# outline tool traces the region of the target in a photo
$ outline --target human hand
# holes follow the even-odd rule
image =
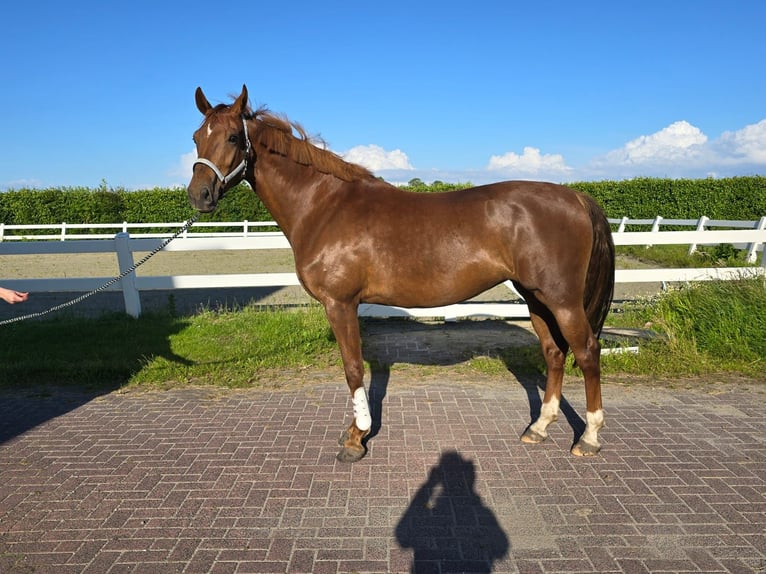
[[[27,301],[28,297],[28,292],[20,292],[0,287],[0,298],[4,300],[10,304]]]

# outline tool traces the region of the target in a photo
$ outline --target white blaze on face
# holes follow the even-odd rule
[[[212,133],[212,127],[210,123],[208,123],[207,128],[207,136],[210,137]]]
[[[366,391],[363,386],[355,390],[352,399],[355,422],[358,429],[362,431],[368,431],[371,427],[371,416]]]

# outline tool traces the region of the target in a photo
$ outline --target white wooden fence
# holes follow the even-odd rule
[[[111,239],[119,232],[128,233],[132,230],[143,238],[164,238],[173,234],[156,230],[179,228],[186,222],[154,223],[100,223],[74,224],[63,222],[56,224],[8,224],[0,223],[0,241],[56,240]],[[278,227],[275,221],[251,222],[246,220],[238,222],[196,222],[189,231],[183,233],[180,237],[248,237],[254,233],[257,235],[261,229],[269,227]],[[24,233],[37,230],[52,232],[40,234]],[[231,229],[237,229],[237,231],[207,231],[226,228]],[[87,233],[92,230],[104,230],[103,232]]]
[[[705,215],[696,220],[690,219],[666,219],[661,216],[657,216],[653,219],[632,219],[625,217],[618,219],[609,219],[610,224],[618,225],[616,232],[620,233],[624,232],[627,226],[650,226],[650,232],[659,232],[662,226],[671,227],[694,227],[696,231],[703,231],[714,228],[731,229],[754,229],[761,230],[766,229],[766,215],[755,221],[719,220],[712,220]],[[751,263],[756,263],[757,251],[763,251],[764,244],[754,242],[750,244],[733,244],[736,249],[747,249],[746,260]],[[698,243],[690,243],[689,256],[697,250]],[[714,242],[710,243],[703,241],[699,242],[704,245],[717,244]]]
[[[45,237],[60,241],[31,241],[41,237],[33,235],[11,235],[5,232],[12,230],[42,228],[37,226],[0,226],[0,255],[41,254],[116,253],[120,274],[133,266],[133,253],[154,251],[168,233],[143,234],[131,237],[128,231],[121,231],[107,239],[94,239],[93,235],[73,237],[72,229],[95,229],[93,224],[78,226],[62,224],[44,227],[58,230],[57,234]],[[141,314],[140,291],[199,288],[299,286],[296,273],[147,276],[138,273],[133,272],[106,290],[123,292],[126,312],[135,317]],[[748,254],[762,253],[766,238],[766,217],[757,222],[746,222],[748,228],[709,230],[715,224],[708,219],[703,227],[695,221],[690,226],[705,228],[688,231],[660,231],[660,224],[681,225],[677,220],[650,220],[655,230],[638,232],[617,230],[613,235],[616,245],[707,244],[730,243],[748,249]],[[167,245],[164,251],[245,250],[278,249],[290,248],[282,232],[251,231],[274,222],[255,223],[227,223],[206,223],[194,226],[208,228],[242,226],[244,231],[235,233],[196,233],[192,231]],[[378,316],[443,317],[447,319],[482,316],[517,318],[529,317],[527,307],[522,303],[462,303],[455,305],[426,309],[408,309],[375,305],[361,305],[359,315]],[[665,282],[680,282],[735,278],[753,274],[766,275],[766,255],[762,255],[760,268],[617,269],[616,283]],[[111,277],[72,277],[43,279],[10,279],[2,281],[3,286],[20,291],[41,292],[89,292],[109,281]],[[180,227],[182,223],[152,224],[156,228]],[[621,226],[639,224],[643,221],[616,220]],[[136,228],[138,224],[109,224],[103,226],[120,229],[124,225]],[[743,223],[726,227],[744,227]],[[512,290],[510,282],[505,283]]]

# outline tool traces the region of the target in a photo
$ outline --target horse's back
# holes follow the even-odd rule
[[[359,203],[359,220],[364,221],[367,232],[383,238],[385,243],[425,246],[430,250],[442,252],[463,251],[520,247],[524,244],[549,249],[556,244],[571,242],[573,236],[588,238],[592,227],[589,212],[582,194],[565,186],[543,182],[508,181],[447,192],[426,194],[394,190]]]

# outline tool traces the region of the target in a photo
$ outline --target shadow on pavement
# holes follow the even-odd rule
[[[137,320],[122,314],[112,314],[89,320],[64,316],[45,322],[45,340],[40,339],[40,321],[27,321],[0,327],[0,444],[24,433],[37,426],[69,412],[99,396],[107,394],[127,384],[135,373],[139,372],[151,357],[163,357],[170,362],[189,364],[186,359],[175,354],[170,346],[169,337],[185,327],[186,321],[159,314],[143,316]],[[104,338],[108,332],[115,340]]]
[[[372,419],[371,433],[364,440],[365,445],[379,433],[382,425],[382,404],[387,392],[391,366],[398,363],[440,366],[455,365],[476,357],[485,356],[500,357],[508,370],[525,390],[529,403],[530,423],[539,417],[546,380],[542,358],[539,354],[539,340],[533,332],[526,328],[508,321],[492,320],[448,322],[427,322],[405,319],[364,319],[362,323],[363,355],[371,370],[369,397]],[[578,440],[585,428],[585,423],[563,395],[560,408],[573,431],[573,444]]]
[[[0,391],[0,445],[21,435],[38,426],[77,409],[92,400],[109,392],[107,388],[90,392],[52,387],[33,386],[29,388],[6,388]]]
[[[453,450],[443,453],[438,463],[430,470],[427,481],[417,491],[395,529],[395,537],[401,548],[413,548],[412,573],[456,572],[491,573],[495,561],[507,556],[510,546],[508,537],[501,527],[491,509],[486,506],[474,487],[476,475],[474,463]]]

